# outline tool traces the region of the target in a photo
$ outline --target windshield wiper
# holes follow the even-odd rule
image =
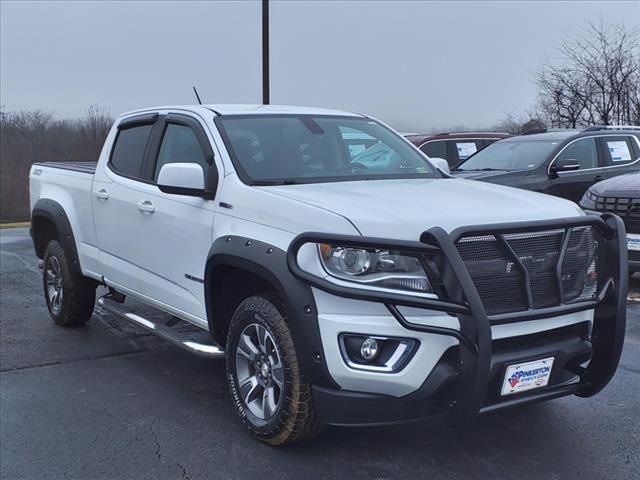
[[[457,168],[451,171],[473,172],[484,171],[510,171],[506,169],[489,168],[471,169],[467,169]]]
[[[280,180],[257,180],[250,182],[254,186],[270,186],[287,185],[292,185],[301,184],[306,183],[295,179],[294,179],[284,179]]]

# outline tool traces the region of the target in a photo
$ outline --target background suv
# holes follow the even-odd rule
[[[491,132],[453,132],[451,133],[429,134],[405,134],[404,136],[428,156],[431,158],[441,158],[446,159],[450,167],[453,168],[473,154],[496,141],[509,137],[509,133]]]
[[[581,207],[586,210],[615,213],[623,219],[626,229],[629,264],[630,272],[640,272],[640,172],[620,176],[601,182],[591,187],[585,194],[580,203]]]
[[[457,176],[474,179],[546,193],[566,198],[578,202],[590,186],[599,181],[619,175],[639,171],[640,167],[640,127],[592,126],[581,131],[575,130],[563,130],[521,135],[502,140],[493,144],[471,156],[451,173]]]

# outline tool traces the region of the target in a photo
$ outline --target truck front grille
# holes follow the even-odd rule
[[[589,226],[541,231],[478,235],[473,233],[462,237],[456,242],[457,249],[473,281],[488,314],[493,315],[555,306],[572,301],[589,299],[596,295],[598,286],[598,270],[599,234],[597,230]]]

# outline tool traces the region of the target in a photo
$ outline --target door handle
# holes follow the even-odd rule
[[[593,180],[595,181],[593,182],[598,182],[604,180],[604,176],[600,175],[596,175]]]
[[[151,214],[155,211],[155,208],[151,201],[143,201],[142,202],[138,202],[138,208],[141,212]]]
[[[107,200],[109,197],[109,195],[106,189],[103,188],[95,192],[95,196],[99,199],[103,200]]]

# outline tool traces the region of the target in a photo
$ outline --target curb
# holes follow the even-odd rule
[[[11,228],[25,228],[30,226],[30,222],[15,222],[13,223],[0,223],[0,229]]]

